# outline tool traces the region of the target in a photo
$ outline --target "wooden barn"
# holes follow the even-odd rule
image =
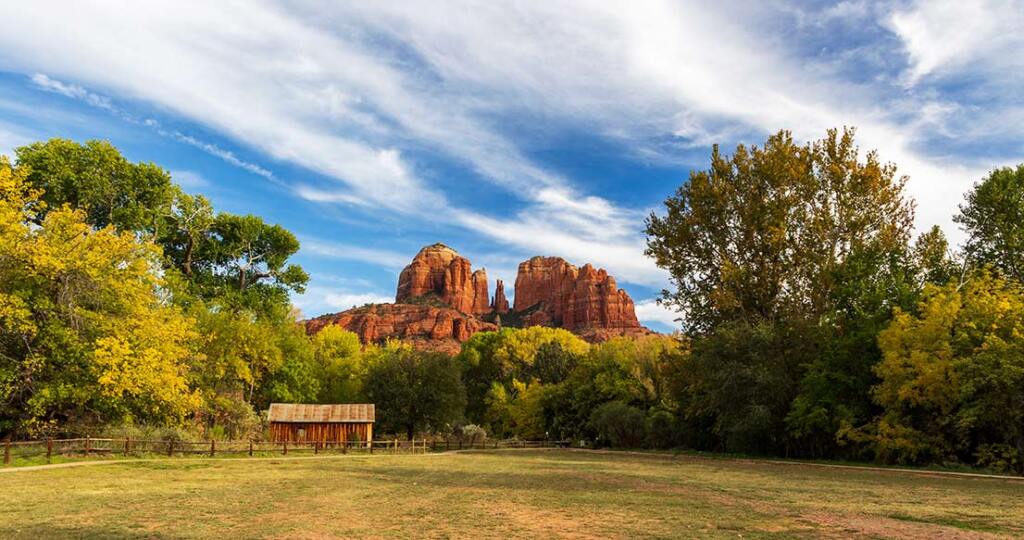
[[[271,403],[268,415],[271,440],[275,442],[310,442],[333,443],[358,440],[364,442],[372,440],[375,417],[375,404],[299,404]]]

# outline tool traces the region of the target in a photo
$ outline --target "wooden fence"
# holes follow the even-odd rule
[[[74,457],[113,456],[184,456],[193,455],[214,457],[218,455],[312,454],[331,453],[420,453],[470,449],[539,448],[568,447],[569,441],[473,440],[434,439],[390,440],[298,443],[294,442],[246,441],[193,441],[116,438],[86,438],[81,438],[2,442],[4,465],[10,464],[15,460],[45,457],[49,461],[53,456]]]
[[[571,441],[526,440],[519,440],[515,439],[505,440],[469,440],[471,441],[445,439],[447,440],[434,440],[430,442],[432,451],[442,451],[476,449],[480,450],[493,449],[522,448],[564,448],[571,445]]]

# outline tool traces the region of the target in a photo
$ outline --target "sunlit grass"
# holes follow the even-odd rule
[[[913,475],[898,472],[824,468],[730,460],[563,451],[490,451],[486,452],[421,455],[342,456],[318,459],[176,459],[0,474],[0,537],[228,538],[465,537],[483,538],[514,537],[758,537],[775,536],[952,537],[990,533],[1024,535],[1024,481]]]

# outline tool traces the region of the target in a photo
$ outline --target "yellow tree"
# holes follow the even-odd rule
[[[1019,284],[999,278],[988,272],[981,272],[961,286],[928,287],[916,314],[898,312],[890,326],[878,336],[884,359],[875,369],[882,382],[875,388],[875,399],[885,410],[873,434],[879,454],[884,458],[901,461],[941,460],[990,461],[996,455],[1003,466],[1016,466],[1019,470],[1024,462],[1024,295]]]
[[[129,419],[158,422],[178,422],[199,404],[188,383],[189,363],[196,359],[193,322],[168,303],[159,274],[160,248],[129,233],[119,233],[110,226],[97,230],[88,224],[84,213],[65,207],[50,209],[39,223],[40,192],[28,186],[26,171],[11,167],[6,159],[0,162],[0,393],[0,430],[32,432],[69,422],[89,423]]]

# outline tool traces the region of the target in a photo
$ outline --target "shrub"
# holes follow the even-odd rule
[[[595,409],[591,416],[590,423],[592,428],[597,434],[599,442],[615,447],[637,447],[641,445],[644,439],[644,414],[641,410],[620,401],[613,401],[604,404]]]

